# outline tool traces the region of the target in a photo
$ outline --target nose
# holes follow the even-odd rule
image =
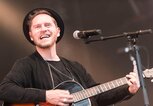
[[[43,25],[41,27],[41,31],[46,31],[47,29],[47,27]]]

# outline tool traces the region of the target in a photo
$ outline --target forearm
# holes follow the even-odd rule
[[[1,96],[0,94],[0,99],[4,101],[4,102],[15,103],[35,103],[44,102],[46,98],[45,97],[45,90],[43,90],[32,88],[23,88],[13,84],[7,83],[8,84],[2,83],[1,82],[0,92]]]
[[[128,86],[126,85],[121,87],[120,87],[110,91],[104,93],[96,97],[97,98],[97,102],[99,105],[100,106],[105,106],[117,103],[118,102],[131,98],[133,96],[128,90]]]

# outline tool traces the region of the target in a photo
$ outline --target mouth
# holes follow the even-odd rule
[[[41,39],[45,39],[50,37],[50,35],[48,34],[44,34],[46,35],[43,35],[39,38]]]

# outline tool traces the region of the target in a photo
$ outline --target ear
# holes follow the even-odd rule
[[[29,32],[29,35],[32,42],[33,40],[33,39],[31,35],[31,32]]]
[[[57,37],[61,36],[60,35],[60,32],[58,32]]]
[[[57,28],[58,32],[57,37],[61,36],[60,35],[60,28],[59,27]]]

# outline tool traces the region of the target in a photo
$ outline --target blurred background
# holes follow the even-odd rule
[[[79,30],[100,29],[102,30],[102,36],[106,37],[112,35],[121,34],[124,32],[130,32],[145,29],[153,29],[153,0],[1,0],[0,3],[0,67],[0,82],[7,73],[8,73],[16,59],[23,57],[32,53],[35,49],[25,38],[22,31],[22,22],[24,17],[26,13],[35,8],[40,7],[45,7],[53,9],[59,13],[63,19],[65,23],[65,33],[63,38],[58,44],[58,51],[60,55],[69,59],[77,61],[84,65],[84,66],[97,82],[104,83],[118,78],[123,77],[133,69],[132,63],[129,57],[129,53],[120,52],[120,50],[125,48],[127,46],[128,42],[126,37],[104,41],[101,41],[88,44],[85,44],[83,40],[78,40],[74,39],[72,35],[75,30]],[[137,45],[141,46],[140,51],[143,68],[153,68],[153,49],[152,45],[153,39],[153,34],[147,34],[145,35],[139,35]],[[140,89],[138,93],[132,98],[129,100],[114,105],[116,106],[144,106],[144,103],[142,89]],[[153,95],[152,91],[153,87],[153,83],[151,83],[151,79],[144,79],[146,86],[150,102],[150,106],[153,105]]]

